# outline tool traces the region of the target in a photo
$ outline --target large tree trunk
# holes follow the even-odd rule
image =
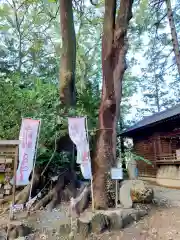
[[[114,38],[114,50],[113,48],[115,58],[114,59],[114,67],[113,76],[115,92],[116,100],[116,120],[114,123],[113,135],[114,151],[114,157],[116,157],[116,141],[117,137],[116,132],[118,122],[120,119],[120,106],[122,94],[122,82],[125,70],[126,70],[126,56],[128,48],[127,29],[128,31],[129,22],[132,17],[132,8],[133,0],[124,0],[120,1],[120,7],[118,11],[118,15],[116,20],[116,24]]]
[[[61,26],[62,46],[62,53],[60,65],[60,100],[63,107],[67,107],[66,111],[68,114],[68,107],[71,106],[75,106],[76,102],[76,95],[75,80],[76,58],[76,38],[74,25],[73,12],[72,0],[59,0],[60,2],[60,22]],[[71,163],[71,168],[72,170],[75,166],[74,157],[73,157],[73,161]],[[74,156],[75,153],[75,149],[73,144],[73,155]]]
[[[112,60],[113,58],[112,53],[114,32],[115,24],[116,4],[116,0],[105,0],[105,10],[103,31],[102,48],[102,61],[103,81],[101,103],[99,113],[99,130],[97,133],[96,146],[96,150],[95,155],[93,159],[93,183],[95,206],[96,209],[106,209],[108,205],[107,200],[105,188],[106,180],[108,171],[114,160],[113,157],[113,146],[112,141],[113,125],[115,120],[116,108],[116,103],[114,87],[113,78],[112,80],[113,72],[113,67]]]
[[[127,31],[130,20],[132,16],[132,8],[133,0],[121,0],[115,25],[116,7],[116,0],[105,0],[105,8],[104,23],[102,45],[102,60],[103,80],[102,95],[99,116],[99,130],[97,134],[96,151],[93,160],[93,183],[95,207],[97,209],[106,209],[108,205],[107,200],[106,184],[107,176],[111,166],[115,165],[116,159],[115,160],[116,140],[116,125],[119,118],[122,87],[122,79],[126,68],[125,59],[127,51]]]
[[[60,0],[60,19],[61,25],[62,47],[62,53],[60,67],[60,99],[62,104],[66,106],[71,106],[75,104],[75,78],[76,56],[76,39],[74,26],[73,13],[72,4],[72,0]]]
[[[167,12],[170,28],[171,32],[173,47],[174,52],[176,60],[176,62],[178,70],[179,76],[180,74],[180,52],[178,40],[177,35],[176,29],[174,21],[172,8],[171,5],[171,0],[166,0]]]

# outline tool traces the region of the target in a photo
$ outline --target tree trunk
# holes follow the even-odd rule
[[[68,114],[68,107],[71,106],[75,106],[76,102],[76,95],[75,80],[76,58],[76,38],[74,24],[73,11],[72,0],[59,0],[60,2],[60,23],[61,27],[62,45],[62,52],[60,66],[60,101],[63,107],[67,107],[66,111]],[[74,156],[75,154],[75,149],[73,144],[73,159],[71,162],[71,168],[73,171],[75,164]]]
[[[157,108],[157,112],[160,112],[161,111],[160,102],[159,94],[160,90],[159,88],[158,79],[156,75],[157,74],[154,74],[155,84],[155,104]]]
[[[113,48],[115,58],[114,59],[114,68],[113,75],[114,85],[116,100],[116,119],[114,123],[113,133],[114,153],[115,155],[116,153],[116,141],[117,137],[116,132],[118,122],[120,118],[120,108],[122,93],[122,82],[125,70],[126,70],[126,56],[128,48],[127,29],[128,31],[129,22],[132,17],[132,10],[133,0],[121,0],[120,3],[120,7],[118,11],[118,15],[116,20],[116,24],[114,36],[114,50]],[[116,155],[113,156],[116,157]]]
[[[75,78],[76,56],[76,39],[74,26],[73,13],[72,4],[72,0],[60,0],[60,21],[61,25],[62,47],[62,53],[60,67],[60,100],[62,104],[66,106],[70,106],[75,105]]]
[[[122,136],[120,136],[120,150],[121,148],[120,153],[120,158],[122,161],[122,169],[124,169],[125,171],[126,167],[125,154],[124,138],[123,136]],[[120,116],[120,132],[124,131],[123,130],[123,123],[122,116]]]
[[[93,160],[93,183],[95,207],[97,209],[106,209],[108,205],[107,200],[106,184],[107,176],[111,166],[115,165],[116,135],[116,126],[119,118],[122,87],[122,79],[126,68],[125,59],[127,51],[127,30],[129,22],[132,16],[132,8],[133,0],[121,0],[117,18],[115,25],[116,7],[116,0],[105,0],[105,9],[103,33],[102,46],[102,61],[103,81],[101,102],[99,114],[99,130],[97,134],[96,151]]]
[[[95,206],[96,209],[106,209],[108,205],[107,200],[105,188],[106,180],[108,171],[114,160],[113,157],[113,147],[112,140],[113,126],[115,119],[116,107],[116,103],[114,87],[113,78],[113,66],[112,61],[113,57],[112,54],[114,30],[115,24],[116,4],[116,0],[105,0],[105,10],[103,30],[102,47],[102,63],[103,81],[102,90],[101,103],[99,113],[99,130],[96,137],[96,150],[95,155],[93,159],[93,182]]]
[[[171,33],[173,46],[173,50],[175,55],[176,61],[177,66],[179,75],[180,75],[180,52],[178,40],[177,35],[176,29],[174,21],[172,8],[171,5],[171,0],[166,0],[167,12],[169,22]]]

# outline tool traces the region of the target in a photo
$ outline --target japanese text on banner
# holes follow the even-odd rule
[[[23,185],[27,185],[29,182],[29,177],[31,172],[33,168],[33,163],[35,152],[38,133],[39,128],[40,120],[28,119],[22,119],[22,123],[21,127],[20,136],[21,143],[19,147],[19,163],[16,175],[16,185],[23,186]]]
[[[85,118],[83,117],[79,118],[70,118],[68,119],[68,123],[69,135],[71,139],[76,146],[77,150],[77,163],[81,164],[81,170],[83,175],[85,179],[91,178],[91,165],[89,147],[89,143],[87,137],[85,123]]]

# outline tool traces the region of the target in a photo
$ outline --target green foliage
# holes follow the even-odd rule
[[[81,25],[80,31],[77,35],[79,44],[77,51],[77,70],[76,74],[77,78],[76,84],[77,90],[77,105],[75,109],[69,107],[68,112],[60,106],[58,88],[58,76],[59,62],[61,51],[60,47],[61,43],[60,38],[58,8],[57,2],[39,1],[14,1],[14,8],[10,3],[5,1],[1,5],[0,9],[1,29],[0,56],[0,67],[1,71],[0,78],[0,89],[1,93],[0,100],[0,119],[1,123],[0,128],[0,138],[5,139],[18,139],[22,116],[40,119],[42,120],[38,156],[38,162],[43,163],[48,161],[54,151],[55,139],[68,134],[67,118],[73,116],[88,116],[88,128],[92,130],[96,128],[100,96],[99,83],[101,75],[100,54],[100,36],[101,30],[97,31],[96,37],[92,35],[92,30],[94,34],[100,21],[94,18],[95,11],[90,8],[86,8],[83,18],[79,18],[80,13],[75,11],[76,26]],[[64,164],[67,162],[67,154],[62,153],[58,154],[56,153],[53,158],[55,163],[59,164],[59,161]],[[94,61],[95,55],[99,61],[95,66]],[[96,131],[90,131],[90,135],[94,135]],[[91,42],[87,41],[91,35]],[[95,43],[98,44],[94,50]],[[89,24],[89,20],[94,22]]]
[[[1,93],[0,103],[1,109],[1,113],[0,138],[13,139],[18,138],[21,121],[21,117],[31,117],[35,118],[42,119],[42,127],[41,138],[46,139],[45,146],[49,142],[51,142],[51,132],[53,132],[56,124],[56,117],[57,113],[56,106],[58,102],[58,93],[57,86],[52,84],[44,83],[36,79],[31,79],[32,87],[24,88],[22,89],[20,84],[16,75],[12,75],[5,79],[2,78],[0,83]],[[48,131],[45,131],[47,127]]]
[[[74,5],[74,14],[77,42],[77,61],[76,78],[77,100],[76,108],[69,108],[68,112],[60,106],[58,88],[59,61],[61,54],[61,43],[59,21],[59,2],[46,0],[40,1],[32,0],[8,1],[4,0],[0,5],[0,35],[1,39],[0,44],[0,89],[1,93],[0,98],[0,119],[1,123],[0,128],[0,138],[7,139],[18,139],[22,116],[41,119],[42,123],[38,155],[38,162],[41,163],[47,162],[53,153],[56,139],[67,134],[67,118],[71,116],[87,116],[88,121],[89,135],[93,137],[96,131],[101,91],[100,92],[102,78],[101,69],[101,45],[103,14],[103,1],[99,1],[98,7],[95,7],[83,4],[79,6]],[[129,70],[125,75],[123,83],[123,97],[121,105],[121,123],[126,124],[125,116],[130,113],[132,107],[130,102],[131,98],[138,90],[141,79],[131,73],[131,68],[137,64],[132,54],[142,49],[141,48],[143,40],[139,34],[148,29],[149,14],[147,7],[147,1],[143,0],[141,4],[136,6],[136,19],[132,22],[129,33],[131,54],[129,54],[128,59]],[[53,160],[57,165],[61,163],[66,164],[71,157],[63,153],[54,155]],[[14,7],[11,2],[15,3]]]
[[[7,78],[1,78],[0,85],[0,89],[1,93],[0,102],[1,110],[0,119],[1,123],[0,128],[0,138],[5,139],[17,139],[19,135],[20,126],[22,117],[28,117],[40,119],[42,120],[39,149],[39,154],[45,156],[47,152],[47,157],[52,154],[52,149],[53,151],[55,137],[57,138],[66,135],[68,132],[67,121],[67,117],[76,116],[88,116],[88,124],[90,129],[95,128],[97,119],[97,111],[99,102],[98,96],[94,95],[93,90],[94,92],[93,86],[89,85],[86,89],[85,94],[79,94],[78,96],[77,109],[69,109],[68,115],[66,114],[65,109],[60,108],[58,91],[58,87],[56,84],[48,83],[42,83],[42,81],[38,79],[31,79],[32,87],[24,88],[22,89],[18,83],[18,77],[15,75],[10,75],[11,79]]]
[[[130,150],[126,150],[124,155],[125,159],[132,161],[133,160],[138,161],[142,161],[149,165],[152,165],[152,162],[148,160],[141,156],[134,153],[132,153],[134,152]]]
[[[135,15],[135,24],[136,22],[138,29],[139,27],[139,31],[141,28],[141,31],[145,30],[147,28],[148,24],[149,21],[151,16],[150,17],[149,6],[149,1],[147,0],[141,0],[137,7],[136,11],[134,15]]]

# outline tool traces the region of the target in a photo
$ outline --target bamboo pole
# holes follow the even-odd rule
[[[17,170],[18,158],[18,150],[19,146],[18,145],[15,147],[15,151],[14,164],[14,172],[13,176],[14,174],[13,182],[13,186],[12,199],[12,203],[10,209],[10,220],[13,220],[14,216],[13,212],[13,208],[15,204],[15,200],[16,186],[16,174]]]
[[[31,200],[31,196],[33,184],[34,175],[36,162],[37,154],[38,145],[40,133],[41,125],[41,119],[39,125],[38,130],[38,134],[36,142],[36,145],[34,157],[33,169],[32,174],[32,179],[30,185],[31,183],[30,187],[29,198],[29,202]],[[29,215],[29,211],[28,209],[28,213]]]
[[[92,203],[92,212],[96,211],[95,210],[94,203],[94,199],[93,184],[93,178],[92,167],[90,155],[90,150],[89,148],[88,156],[90,160],[91,168],[91,189]],[[88,145],[89,145],[89,139],[88,132],[87,117],[85,117],[85,121],[86,133]]]

